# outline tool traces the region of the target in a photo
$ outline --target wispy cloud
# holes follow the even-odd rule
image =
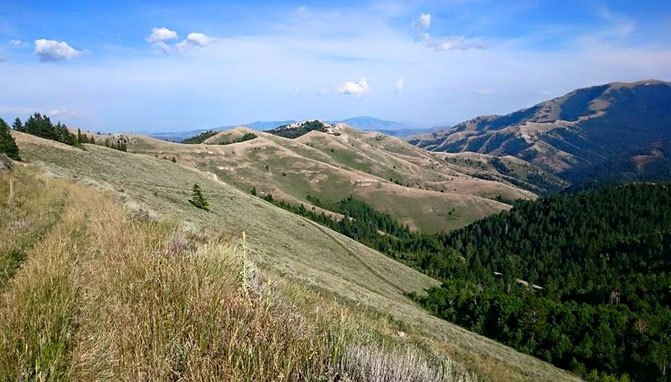
[[[53,109],[48,112],[49,117],[64,117],[73,118],[77,116],[77,114],[76,110],[72,110],[65,108],[61,108],[57,109]]]
[[[39,39],[34,42],[35,46],[34,50],[34,54],[38,56],[40,60],[45,62],[52,61],[57,61],[71,59],[79,56],[83,53],[75,49],[65,42],[45,39]]]
[[[415,34],[415,40],[418,41],[424,42],[427,47],[431,48],[435,51],[464,50],[475,49],[485,49],[485,44],[478,40],[459,35],[445,36],[433,36],[429,31],[432,21],[431,15],[427,13],[422,13],[412,24]]]
[[[523,15],[499,10],[511,8],[494,2],[477,1],[457,4],[449,0],[450,9],[436,7],[436,3],[371,0],[377,4],[317,4],[298,10],[294,6],[276,5],[266,7],[262,15],[255,7],[241,3],[218,13],[195,4],[166,6],[157,23],[131,8],[120,10],[135,27],[120,31],[117,24],[92,16],[101,33],[66,38],[61,50],[40,48],[41,53],[31,57],[34,38],[28,25],[2,34],[29,41],[25,49],[13,49],[8,38],[0,45],[0,54],[8,58],[0,67],[0,81],[5,92],[0,96],[0,105],[39,106],[31,111],[76,110],[78,124],[96,129],[141,129],[149,125],[166,129],[203,128],[256,119],[299,119],[311,116],[334,120],[357,114],[424,122],[466,119],[480,114],[505,113],[549,98],[542,91],[555,96],[574,88],[613,81],[647,78],[671,79],[671,45],[659,22],[655,24],[615,2],[608,2],[610,8],[600,18],[594,8],[585,8],[580,18],[568,18],[575,10],[555,2],[547,7],[561,8],[567,13],[555,17],[544,7],[529,7]],[[77,27],[44,19],[43,29],[54,31],[47,36],[77,36]],[[615,30],[623,14],[637,25],[628,37],[619,38]],[[49,60],[73,58],[68,65],[46,65],[36,62],[42,56]],[[87,46],[96,47],[94,56],[78,59]],[[13,113],[0,111],[3,118],[17,116]],[[161,52],[185,57],[164,57]],[[542,39],[530,41],[543,31]],[[492,96],[485,96],[491,89],[497,90]]]
[[[401,94],[403,92],[405,85],[405,80],[402,78],[400,78],[394,82],[394,92],[397,96]]]

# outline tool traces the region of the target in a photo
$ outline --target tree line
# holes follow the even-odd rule
[[[345,217],[336,219],[310,209],[274,199],[270,193],[263,196],[267,201],[329,227],[442,281],[441,287],[429,289],[427,294],[411,296],[433,314],[566,369],[590,380],[668,380],[671,363],[671,197],[671,186],[648,184],[629,184],[573,194],[557,194],[534,201],[517,201],[512,210],[483,219],[455,232],[431,234],[411,231],[387,214],[378,211],[352,196],[334,203],[309,196],[308,200],[314,205]]]
[[[103,140],[96,141],[93,135],[87,134],[78,129],[76,134],[70,131],[67,125],[61,122],[53,123],[49,116],[38,113],[34,113],[24,123],[17,117],[12,124],[11,129],[24,133],[55,141],[79,148],[84,148],[83,144],[94,144],[126,152],[127,150],[128,139],[124,136],[114,137],[107,137]],[[11,135],[9,126],[5,121],[0,118],[0,152],[4,152],[14,159],[19,159],[18,150],[15,141]]]

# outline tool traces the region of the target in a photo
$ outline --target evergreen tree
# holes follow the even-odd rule
[[[174,155],[171,160],[172,163],[176,163],[176,158]]]
[[[251,191],[251,193],[253,196],[257,196],[257,191],[255,186],[254,186]]]
[[[208,205],[209,205],[202,194],[200,186],[198,184],[194,184],[192,191],[192,197],[189,201],[192,205],[198,208],[202,209],[206,211],[209,211]]]
[[[0,153],[5,153],[10,158],[16,160],[20,160],[19,154],[19,150],[14,139],[11,134],[9,127],[5,121],[0,118]]]
[[[13,129],[17,131],[23,131],[23,125],[20,119],[17,117],[14,122],[12,126]]]

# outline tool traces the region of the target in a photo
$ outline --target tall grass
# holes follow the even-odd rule
[[[65,195],[60,188],[47,187],[48,180],[32,171],[23,169],[23,171],[7,172],[0,172],[0,290],[8,279],[12,277],[17,268],[26,257],[26,253],[32,245],[38,241],[39,237],[47,233],[57,221],[63,208]]]
[[[43,191],[66,196],[59,222],[45,235],[36,236],[23,264],[2,291],[0,310],[0,380],[151,381],[419,381],[452,381],[459,375],[446,363],[434,360],[409,343],[403,348],[384,346],[350,320],[346,311],[325,300],[321,314],[308,313],[282,295],[283,289],[268,285],[247,257],[246,239],[239,245],[218,237],[215,230],[192,232],[173,222],[133,219],[112,197],[86,187],[57,182],[43,183],[18,182],[18,192],[25,192],[26,206]],[[0,189],[7,186],[7,176],[3,176]],[[51,203],[60,203],[57,197]]]
[[[23,381],[27,380],[50,381],[62,380],[67,373],[69,361],[69,352],[74,324],[76,289],[73,276],[77,258],[85,249],[82,241],[84,213],[70,207],[63,215],[58,225],[34,244],[26,254],[27,259],[15,276],[6,285],[0,298],[0,381]],[[24,186],[42,185],[35,190],[19,189],[33,195],[36,201],[29,200],[23,205],[29,208],[27,216],[40,216],[44,219],[53,219],[50,214],[30,215],[34,206],[42,203],[50,192],[47,188],[45,182],[22,182]],[[51,223],[37,219],[36,224],[45,227]],[[29,236],[23,236],[19,239],[24,239]]]

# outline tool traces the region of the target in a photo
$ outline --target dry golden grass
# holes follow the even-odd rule
[[[25,182],[38,182],[42,185],[46,180],[42,177],[37,179],[33,173],[26,171],[21,171],[18,176],[10,178],[0,184],[0,288],[14,273],[16,269],[24,259],[27,251],[37,238],[44,234],[56,223],[64,202],[64,194],[60,192],[46,192],[40,187],[25,188]]]
[[[321,313],[306,313],[278,292],[293,290],[292,294],[312,294],[308,290],[285,284],[281,289],[266,284],[247,258],[246,242],[241,246],[199,231],[195,233],[173,223],[134,218],[113,198],[91,188],[58,181],[31,180],[22,170],[18,174],[2,174],[0,182],[4,187],[11,182],[18,193],[26,193],[28,201],[44,194],[67,195],[59,221],[47,234],[36,238],[22,266],[2,291],[0,310],[0,380],[149,381],[302,381],[319,380],[384,381],[416,368],[416,374],[430,376],[432,381],[451,381],[470,377],[451,367],[450,361],[429,359],[424,352],[410,344],[403,353],[395,352],[351,321],[348,309],[323,300]],[[15,212],[23,207],[10,200],[5,207]]]
[[[324,200],[337,201],[348,195],[354,195],[375,207],[389,213],[410,226],[431,232],[459,228],[478,219],[510,207],[493,199],[499,194],[509,199],[534,198],[533,194],[505,183],[483,180],[459,171],[433,154],[412,146],[400,139],[382,136],[376,133],[364,133],[345,126],[337,126],[329,133],[313,131],[296,139],[288,139],[257,131],[258,139],[222,146],[214,144],[253,130],[238,128],[222,132],[206,141],[207,145],[187,145],[165,142],[134,134],[129,145],[129,151],[169,158],[175,156],[178,162],[210,173],[248,193],[254,186],[261,193],[272,193],[276,198],[312,206],[306,197],[309,193]],[[454,213],[447,215],[454,208]]]

